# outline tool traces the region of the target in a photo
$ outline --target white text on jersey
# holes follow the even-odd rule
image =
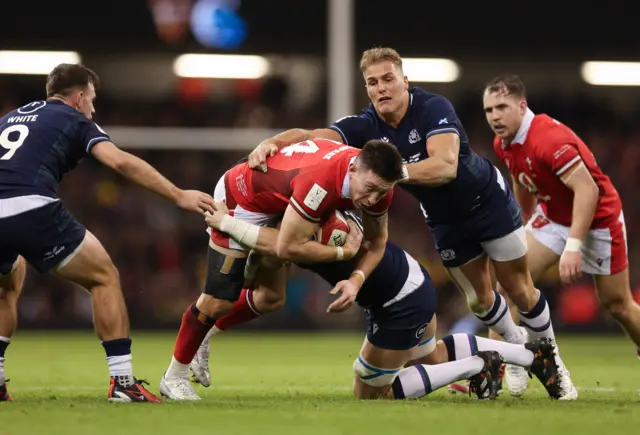
[[[21,116],[16,116],[8,118],[8,123],[17,123],[32,122],[36,121],[39,115],[25,115]]]
[[[323,155],[323,159],[329,160],[330,159],[334,156],[341,152],[351,148],[350,146],[346,145],[340,147],[339,148],[328,153],[324,156]]]

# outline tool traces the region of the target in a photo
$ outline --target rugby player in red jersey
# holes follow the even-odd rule
[[[584,142],[570,128],[545,114],[535,114],[527,105],[525,86],[517,76],[505,75],[493,79],[485,88],[483,102],[487,121],[496,135],[493,148],[512,176],[515,194],[523,212],[523,219],[527,221],[528,265],[534,281],[559,259],[560,278],[565,284],[580,279],[583,272],[592,275],[600,303],[621,325],[640,350],[640,307],[632,298],[629,281],[626,231],[620,196],[609,178],[599,167],[593,154]]]
[[[341,311],[352,305],[362,284],[375,268],[383,256],[387,240],[387,210],[391,202],[394,184],[403,177],[402,158],[395,147],[380,140],[370,140],[362,150],[326,139],[315,139],[284,147],[274,156],[268,159],[266,172],[251,170],[246,162],[235,165],[218,182],[214,194],[215,200],[225,202],[234,218],[218,231],[212,231],[209,245],[207,278],[203,295],[185,311],[175,347],[172,361],[160,384],[161,394],[176,400],[199,400],[189,381],[189,366],[198,348],[216,320],[231,310],[245,286],[245,269],[248,253],[259,241],[259,226],[274,226],[282,219],[275,248],[277,260],[268,267],[260,267],[254,282],[263,295],[284,294],[289,262],[317,263],[350,260],[357,253],[360,240],[355,230],[345,246],[327,246],[312,240],[320,224],[336,209],[361,209],[363,213],[364,235],[369,249],[357,260],[356,267],[349,279],[338,282],[332,292],[342,294],[332,305],[332,310]]]

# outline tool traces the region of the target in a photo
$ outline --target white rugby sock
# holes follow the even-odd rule
[[[181,378],[188,379],[189,375],[189,364],[183,364],[178,361],[173,356],[170,365],[166,372],[165,377],[170,378]]]
[[[484,338],[467,334],[454,334],[445,337],[441,340],[445,343],[450,361],[463,359],[477,354],[478,351],[497,351],[503,358],[506,363],[513,364],[527,368],[533,363],[534,357],[533,353],[527,349],[521,344],[516,344]]]
[[[132,364],[132,357],[131,353],[126,355],[110,356],[106,358],[108,364],[110,376],[116,379],[119,384],[124,387],[128,387],[134,383],[134,380]]]
[[[203,341],[203,344],[207,343],[213,336],[225,331],[220,329],[214,324],[214,325],[208,332]]]
[[[508,303],[504,297],[494,290],[494,302],[492,307],[488,310],[482,313],[476,313],[476,317],[484,323],[487,327],[491,328],[503,337],[505,341],[510,343],[521,344],[525,343],[525,338],[518,328],[510,314]]]
[[[434,365],[416,365],[401,370],[392,385],[392,389],[395,399],[401,399],[410,398],[415,399],[420,398],[442,387],[457,381],[469,378],[481,372],[484,366],[484,360],[476,355],[462,360]]]
[[[532,310],[528,312],[519,312],[520,320],[520,325],[525,328],[528,332],[531,340],[547,337],[555,344],[555,337],[551,320],[549,307],[546,298],[543,293],[538,290],[539,297],[538,301]]]
[[[10,337],[0,336],[0,385],[4,384],[6,379],[5,375],[4,366],[5,357],[4,357],[6,349],[11,341]]]

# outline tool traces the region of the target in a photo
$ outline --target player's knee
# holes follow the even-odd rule
[[[110,258],[107,255],[94,269],[92,273],[84,280],[83,285],[90,292],[97,287],[120,288],[120,279],[119,272],[117,268]]]
[[[227,300],[217,299],[212,296],[205,294],[201,294],[196,303],[196,308],[203,314],[209,317],[218,318],[230,311],[233,306],[233,303]]]
[[[371,387],[383,387],[391,385],[397,376],[401,368],[393,369],[382,369],[375,367],[368,363],[360,356],[358,356],[353,363],[353,370],[357,378],[363,383]]]
[[[280,292],[265,288],[263,285],[257,290],[253,292],[253,300],[257,310],[258,310],[263,314],[272,313],[280,310],[284,308],[286,301],[286,292]]]
[[[26,272],[26,262],[20,255],[16,260],[8,273],[4,275],[0,275],[0,299],[7,301],[17,299],[22,288]]]
[[[616,296],[604,298],[601,302],[602,307],[612,316],[617,319],[623,319],[627,317],[631,310],[631,305],[634,304],[633,300],[629,297],[625,297],[621,295],[616,295]]]

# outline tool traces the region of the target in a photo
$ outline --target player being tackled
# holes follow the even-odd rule
[[[260,247],[259,227],[273,227],[282,219],[276,242],[267,248],[272,255],[269,265],[260,268],[255,280],[267,301],[281,299],[285,291],[289,262],[326,262],[351,260],[357,252],[361,240],[349,240],[345,246],[327,246],[311,240],[321,222],[338,208],[362,209],[365,229],[363,237],[370,248],[357,261],[349,276],[337,283],[333,291],[341,294],[332,306],[332,310],[341,311],[352,305],[364,280],[375,268],[384,254],[387,237],[387,209],[391,202],[394,184],[402,177],[402,159],[394,147],[380,140],[371,141],[361,150],[328,140],[320,139],[286,146],[267,161],[267,172],[252,171],[246,162],[239,163],[224,174],[215,188],[214,197],[228,206],[234,218],[222,224],[222,231],[213,230],[209,241],[207,279],[200,298],[185,311],[170,365],[160,383],[160,392],[173,400],[195,400],[199,398],[189,383],[189,365],[206,335],[216,322],[242,300],[249,251]]]

